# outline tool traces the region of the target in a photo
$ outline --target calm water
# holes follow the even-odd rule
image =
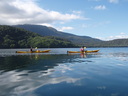
[[[57,49],[51,49],[51,53],[35,54],[21,54],[15,53],[15,51],[20,50],[29,50],[27,49],[0,49],[0,96],[128,96],[128,90],[127,92],[128,86],[128,48],[88,48],[88,50],[95,50],[100,49],[99,53],[93,54],[82,55],[80,54],[66,54],[67,50],[75,51],[80,49],[76,48],[59,48]],[[46,49],[41,49],[44,50]]]

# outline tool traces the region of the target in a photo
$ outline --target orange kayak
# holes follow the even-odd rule
[[[41,50],[38,50],[34,51],[16,51],[16,53],[47,53],[51,50],[47,50],[39,51]]]
[[[87,50],[83,52],[81,51],[67,51],[67,53],[94,53],[100,51],[98,50]]]

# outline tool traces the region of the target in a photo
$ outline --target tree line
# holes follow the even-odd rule
[[[0,48],[28,48],[32,47],[45,48],[61,48],[78,47],[84,46],[89,47],[127,47],[128,45],[128,39],[119,39],[107,41],[99,41],[92,39],[90,42],[90,38],[85,39],[87,40],[82,39],[82,40],[78,37],[76,41],[73,42],[72,42],[67,39],[62,38],[58,37],[48,36],[43,36],[37,33],[28,31],[22,28],[18,28],[10,26],[4,25],[0,25]],[[81,41],[81,43],[77,43],[79,40],[80,39]],[[71,39],[72,41],[75,39],[71,37]],[[76,43],[74,43],[75,42],[76,42]]]
[[[0,48],[28,48],[32,47],[47,48],[59,48],[63,47],[61,48],[70,47],[76,47],[76,45],[75,45],[71,42],[65,39],[60,38],[56,37],[49,36],[45,37],[47,36],[42,36],[38,34],[33,32],[27,31],[21,28],[17,28],[5,25],[0,25]]]

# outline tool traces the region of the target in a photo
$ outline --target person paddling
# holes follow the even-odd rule
[[[85,48],[87,47],[82,46],[80,50],[82,51],[80,52],[85,52]]]
[[[84,47],[85,46],[81,47],[81,50],[80,48],[81,52],[84,52]]]
[[[30,50],[32,53],[33,50],[31,46]]]

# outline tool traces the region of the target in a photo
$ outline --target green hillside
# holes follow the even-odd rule
[[[54,37],[51,36],[45,37],[33,32],[27,31],[25,29],[12,27],[11,26],[1,25],[0,26],[0,48],[26,48],[35,47],[48,48],[48,47],[52,48],[56,47],[54,48],[61,47],[77,47],[69,41],[65,39]]]
[[[18,25],[14,27],[15,26],[11,27],[13,26],[0,25],[0,48],[30,48],[32,45],[32,47],[49,48],[63,48],[83,46],[83,45],[87,47],[127,47],[128,45],[128,39],[119,39],[107,41],[104,41],[97,39],[86,36],[79,36],[63,32],[60,32],[53,28],[39,25]],[[17,26],[21,26],[24,28],[17,28]],[[34,32],[30,32],[30,30],[36,31]],[[29,31],[26,30],[30,29],[29,30]]]
[[[106,41],[103,43],[100,44],[104,47],[128,47],[128,39],[116,39],[114,40]]]
[[[23,25],[15,25],[15,27],[22,28],[29,31],[37,33],[43,36],[53,36],[67,39],[73,43],[77,45],[81,46],[85,45],[83,46],[93,46],[98,43],[99,43],[103,41],[95,38],[92,38],[88,36],[79,36],[72,34],[67,33],[65,32],[57,31],[55,28],[43,26],[41,25],[35,25],[25,24]]]
[[[24,25],[15,25],[15,27],[23,28],[23,29],[37,33],[43,36],[53,36],[67,39],[71,41],[73,43],[79,46],[95,47],[123,47],[128,46],[128,39],[119,39],[107,41],[99,40],[101,39],[92,38],[88,36],[79,36],[72,34],[67,33],[58,31],[55,29],[51,27],[48,27],[40,25],[32,25],[26,24]]]

